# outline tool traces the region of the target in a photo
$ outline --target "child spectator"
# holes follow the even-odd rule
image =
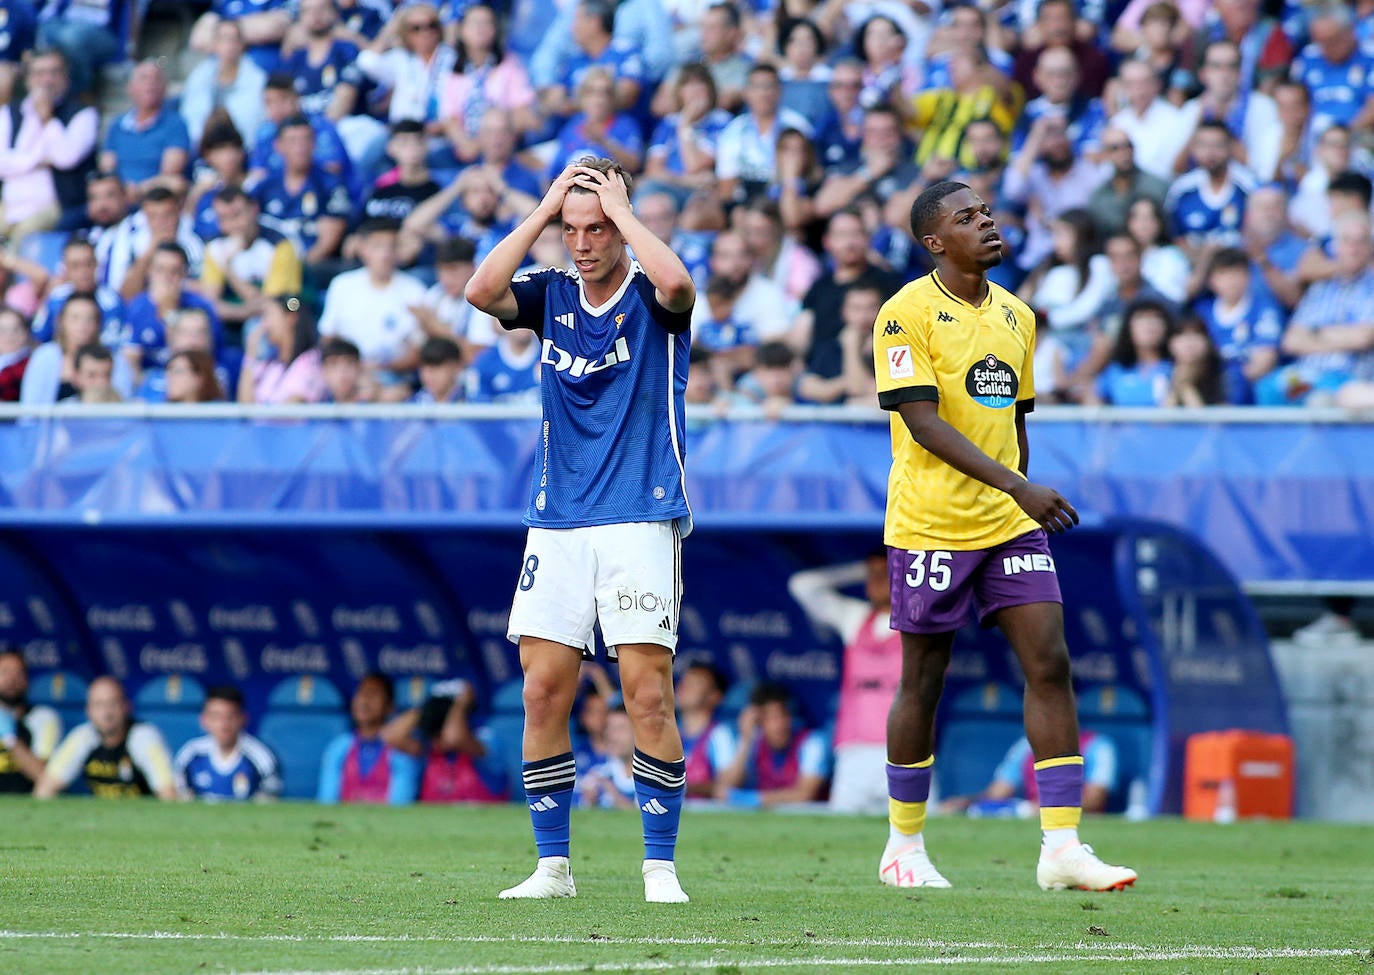
[[[245,731],[247,718],[243,693],[236,687],[225,685],[211,688],[207,693],[200,717],[200,725],[205,734],[187,741],[177,752],[174,761],[177,790],[182,797],[212,800],[264,800],[278,797],[283,789],[276,757],[264,743]]]
[[[331,338],[323,341],[320,347],[322,377],[325,388],[324,402],[346,404],[375,401],[369,394],[370,386],[365,380],[360,354],[357,346],[345,339]]]
[[[395,402],[410,398],[409,374],[418,364],[418,347],[424,336],[410,308],[424,301],[425,288],[418,279],[397,269],[398,222],[376,217],[363,222],[358,231],[361,268],[338,275],[329,285],[319,328],[321,335],[347,338],[359,348],[366,366],[378,373],[378,379],[386,389],[386,401]]]
[[[199,308],[190,308],[170,316],[167,333],[167,347],[170,357],[165,365],[151,365],[143,370],[141,382],[133,398],[146,402],[154,403],[167,401],[209,401],[223,399],[229,378],[227,370],[216,365],[214,337],[210,321],[205,311]],[[197,354],[196,361],[188,365],[183,362],[178,371],[178,400],[173,400],[169,384],[172,363],[171,358],[183,352]],[[202,355],[208,363],[208,380],[202,380],[199,370],[203,365]],[[207,399],[201,400],[190,398],[200,394],[202,383]],[[188,368],[193,374],[188,376]]]
[[[585,775],[579,776],[578,795],[581,804],[590,807],[632,809],[637,805],[632,765],[635,749],[632,723],[622,703],[608,710],[606,726],[606,755],[603,760],[589,768]]]
[[[240,187],[245,185],[247,177],[247,157],[242,138],[226,115],[222,114],[209,122],[193,165],[193,179],[185,209],[192,215],[192,231],[202,240],[212,240],[222,235],[213,206],[213,199],[217,191],[229,186]]]
[[[238,401],[242,403],[274,404],[319,402],[325,398],[326,388],[320,352],[316,347],[317,336],[313,320],[300,298],[293,295],[274,296],[266,301],[261,326],[250,337],[245,352],[245,361],[239,380]]]
[[[193,308],[201,309],[208,316],[216,349],[223,346],[223,329],[212,305],[204,297],[186,287],[189,270],[186,252],[177,243],[161,243],[155,248],[148,263],[147,290],[134,296],[128,307],[128,323],[122,352],[137,376],[146,367],[165,363],[170,353],[167,346],[167,327],[176,313]]]
[[[463,398],[464,387],[460,381],[464,360],[462,350],[453,339],[442,337],[432,337],[425,340],[419,351],[419,375],[421,387],[413,396],[412,401],[417,404],[437,404],[460,402]]]
[[[1171,388],[1165,406],[1201,407],[1224,402],[1222,359],[1206,324],[1193,316],[1185,316],[1169,338],[1168,349],[1173,366]]]
[[[1112,295],[1114,284],[1110,260],[1098,251],[1097,237],[1092,215],[1085,209],[1072,209],[1061,214],[1051,222],[1052,253],[1023,286],[1022,295],[1039,315],[1046,317],[1051,327],[1068,348],[1075,363],[1087,355],[1094,336],[1089,324]]]
[[[1157,302],[1141,301],[1127,310],[1111,359],[1098,379],[1096,389],[1085,395],[1085,401],[1096,404],[1142,407],[1166,405],[1172,379],[1172,364],[1169,360],[1168,338],[1172,329],[1171,314],[1165,306]]]
[[[381,732],[394,707],[394,686],[390,678],[378,672],[371,672],[361,679],[351,699],[350,711],[355,731],[339,736],[327,746],[322,759],[317,799],[320,803],[384,803],[392,805],[407,805],[415,801],[422,767],[415,757],[389,745],[381,738]]]
[[[69,732],[53,754],[34,789],[35,798],[52,799],[81,777],[92,794],[98,798],[130,798],[154,795],[163,800],[174,800],[177,796],[171,757],[161,732],[153,725],[135,720],[125,690],[116,678],[105,676],[93,680],[88,689],[85,709],[87,721]]]
[[[207,244],[204,267],[200,282],[200,292],[212,302],[219,317],[241,335],[264,310],[267,296],[300,293],[303,271],[296,248],[280,233],[262,225],[258,203],[240,187],[228,186],[213,193],[213,208],[221,235]]]
[[[31,348],[31,338],[29,321],[22,313],[8,306],[0,306],[0,402],[18,402],[20,398],[22,379],[29,363]]]
[[[426,161],[427,150],[423,125],[416,120],[402,120],[392,125],[386,153],[396,166],[376,180],[362,209],[363,219],[388,218],[403,222],[423,202],[441,191],[441,187],[433,178]],[[402,236],[402,263],[413,261],[423,244],[419,239],[409,242]]]
[[[515,329],[509,331],[503,330],[496,338],[495,344],[482,350],[466,373],[466,399],[470,402],[538,402],[541,370],[541,350],[531,329]]]
[[[410,308],[426,336],[452,338],[458,342],[466,360],[473,361],[495,341],[491,318],[477,311],[464,297],[464,289],[475,268],[475,248],[471,241],[457,236],[440,242],[435,249],[437,282],[426,290],[423,300]],[[557,246],[562,248],[560,232]]]
[[[775,683],[762,683],[751,693],[750,702],[739,714],[736,752],[730,765],[719,772],[715,796],[734,805],[754,808],[815,801],[822,798],[831,763],[829,743],[823,733],[797,730],[792,697],[787,688]]]
[[[801,368],[796,354],[785,342],[771,341],[762,344],[756,349],[754,366],[737,381],[735,388],[744,400],[761,406],[769,419],[778,419],[784,409],[796,403],[796,392]]]
[[[1284,320],[1282,311],[1264,286],[1255,282],[1250,262],[1244,252],[1234,248],[1225,248],[1215,253],[1208,268],[1207,285],[1212,296],[1198,301],[1195,308],[1220,353],[1224,366],[1225,400],[1234,405],[1254,403],[1254,384],[1276,367]]]
[[[476,705],[476,696],[472,684],[460,678],[435,685],[423,706],[406,710],[390,720],[382,731],[382,739],[390,747],[423,761],[419,800],[426,803],[500,802],[505,800],[507,788],[497,740],[487,728],[473,728],[471,721]]]
[[[72,382],[75,392],[59,402],[101,403],[120,402],[122,397],[112,388],[112,377],[115,358],[111,352],[97,341],[77,349],[74,358],[74,371]]]
[[[1180,248],[1172,243],[1163,206],[1151,197],[1140,197],[1128,204],[1126,230],[1137,242],[1141,249],[1141,276],[1156,291],[1176,305],[1186,298],[1192,268],[1188,258]]]

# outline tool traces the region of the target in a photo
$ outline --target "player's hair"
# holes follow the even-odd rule
[[[729,683],[723,671],[713,663],[703,660],[693,661],[686,669],[686,673],[695,670],[705,673],[717,691],[723,695],[729,687]]]
[[[452,339],[440,336],[434,336],[427,339],[422,345],[419,351],[419,360],[421,365],[442,365],[453,362],[462,362],[463,354],[460,346]]]
[[[749,703],[757,708],[772,703],[782,704],[790,713],[793,706],[793,695],[785,686],[776,682],[768,681],[758,684],[750,694]]]
[[[354,343],[346,339],[336,337],[332,337],[323,342],[320,347],[321,362],[323,363],[333,358],[349,358],[355,361],[361,361],[360,351]]]
[[[1328,193],[1339,193],[1358,197],[1362,202],[1365,209],[1369,208],[1374,190],[1374,185],[1368,177],[1361,173],[1354,171],[1346,171],[1331,178],[1327,189]]]
[[[73,367],[78,371],[83,361],[89,359],[99,362],[113,362],[113,356],[109,349],[104,346],[97,340],[82,346],[76,350],[73,359]]]
[[[937,222],[943,211],[945,198],[961,190],[970,189],[965,183],[949,180],[943,180],[925,188],[912,204],[910,215],[911,231],[916,240],[924,246],[924,237],[933,233]]]
[[[774,340],[762,343],[757,349],[755,356],[756,365],[768,368],[790,368],[795,364],[796,354],[789,345],[781,341]]]
[[[1217,271],[1235,269],[1249,269],[1250,265],[1249,259],[1243,250],[1232,247],[1227,247],[1216,251],[1209,263],[1207,272],[1209,276]]]
[[[472,263],[475,259],[475,245],[465,237],[454,236],[445,239],[435,246],[435,260],[436,264]]]
[[[232,704],[242,711],[245,707],[245,698],[242,691],[234,685],[222,684],[210,688],[206,693],[205,700],[207,704],[211,701],[218,700]]]
[[[291,73],[283,71],[273,71],[268,77],[265,86],[266,90],[296,93],[295,78]]]
[[[588,168],[608,176],[612,173],[618,173],[623,181],[628,195],[633,189],[633,177],[621,164],[611,159],[603,157],[595,157],[588,155],[574,160],[573,165]],[[575,193],[590,194],[595,193],[592,189],[578,185],[573,185],[568,192]]]
[[[362,684],[370,681],[379,683],[384,690],[389,705],[394,704],[395,700],[395,686],[391,677],[379,671],[370,671],[360,679],[357,686],[361,688]]]

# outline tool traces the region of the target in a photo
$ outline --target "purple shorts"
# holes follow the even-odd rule
[[[969,620],[970,610],[976,607],[980,623],[985,623],[991,614],[1008,607],[1040,602],[1063,602],[1045,530],[1037,529],[989,549],[968,551],[908,551],[889,547],[888,561],[891,597],[891,626],[898,631],[923,634],[950,632],[960,628]]]

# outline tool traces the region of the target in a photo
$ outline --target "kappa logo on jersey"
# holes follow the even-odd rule
[[[576,379],[599,372],[618,364],[630,362],[630,352],[626,338],[617,339],[612,350],[608,352],[599,360],[592,362],[581,356],[575,356],[559,347],[549,338],[544,339],[542,348],[541,363],[552,366],[556,372],[565,373],[570,377]]]
[[[670,811],[664,806],[654,797],[640,806],[642,811],[651,815],[665,815]]]
[[[902,334],[903,330],[899,323],[892,319],[886,323],[883,333],[884,336],[893,336]]]
[[[970,368],[966,378],[966,390],[973,400],[983,406],[998,409],[1008,407],[1014,403],[1019,387],[1018,378],[1010,366],[990,354]]]
[[[887,348],[887,355],[889,370],[889,376],[893,379],[910,378],[914,377],[914,368],[912,360],[912,351],[910,345],[900,345]]]
[[[940,323],[952,323],[957,324],[957,320],[945,311],[942,310],[937,313],[936,321]]]
[[[560,807],[559,804],[550,796],[544,796],[537,801],[529,804],[530,811],[547,812]]]
[[[574,329],[574,322],[575,318],[574,313],[569,312],[565,314],[555,316],[555,320],[560,324],[570,329]]]

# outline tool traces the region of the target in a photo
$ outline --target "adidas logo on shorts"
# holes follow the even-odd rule
[[[640,807],[643,812],[653,815],[662,815],[667,814],[669,810],[659,802],[656,797],[651,799]]]
[[[659,628],[669,632],[673,632],[673,627],[669,617],[665,616],[659,623]]]
[[[545,812],[550,811],[559,807],[558,803],[550,796],[544,796],[537,801],[529,804],[529,810],[537,812]]]

